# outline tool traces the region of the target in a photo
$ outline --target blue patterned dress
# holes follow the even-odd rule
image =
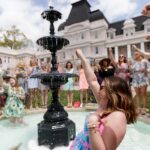
[[[68,78],[68,82],[67,83],[63,85],[63,90],[67,91],[71,91],[74,90],[74,84],[73,77],[69,77],[71,78]],[[73,73],[73,69],[67,70],[66,68],[66,73],[68,73],[72,74]]]

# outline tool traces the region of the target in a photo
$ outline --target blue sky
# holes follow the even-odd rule
[[[48,34],[49,26],[49,24],[40,17],[41,12],[48,8],[48,6],[49,0],[0,0],[0,29],[3,29],[8,28],[13,25],[15,25],[22,31],[26,34],[29,39],[30,37],[34,41],[40,37]],[[150,1],[148,0],[88,0],[92,7],[91,8],[92,10],[99,9],[101,10],[109,21],[109,22],[113,22],[125,19],[129,19],[136,16],[140,15],[142,10],[145,5],[145,4],[150,3]],[[68,16],[71,9],[71,3],[73,3],[78,1],[80,0],[51,0],[50,3],[63,14],[62,19],[56,23],[56,27],[58,27],[60,23],[61,23],[66,20]]]

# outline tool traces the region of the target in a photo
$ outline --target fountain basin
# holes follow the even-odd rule
[[[50,52],[62,49],[63,47],[69,44],[69,40],[66,39],[58,36],[50,35],[51,36],[46,36],[38,39],[37,42],[37,44],[41,46],[45,49],[52,51]]]
[[[0,121],[0,149],[3,150],[8,150],[12,147],[19,144],[19,143],[23,143],[22,144],[19,150],[49,150],[49,148],[45,146],[38,146],[37,138],[38,140],[37,131],[37,125],[42,119],[43,121],[43,112],[39,114],[29,115],[24,117],[25,122],[28,123],[28,126],[21,126],[19,125],[15,126],[11,125],[7,119],[3,120]],[[127,132],[124,139],[120,145],[119,146],[117,150],[149,150],[150,138],[149,139],[150,131],[150,125],[138,121],[136,124],[132,125],[128,125],[127,130]],[[69,112],[69,118],[71,118],[76,124],[76,131],[79,132],[82,130],[84,123],[85,116],[90,112]],[[62,146],[58,147],[56,147],[55,150],[69,150],[69,145],[68,147]],[[70,144],[71,146],[71,141]]]

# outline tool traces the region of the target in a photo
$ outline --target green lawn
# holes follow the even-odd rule
[[[59,99],[61,104],[64,106],[68,105],[67,104],[66,96],[66,92],[65,91],[61,91],[60,94],[60,99]],[[74,99],[73,97],[74,101],[79,101],[80,99],[80,95],[79,91],[74,91]],[[148,103],[149,113],[150,111],[150,92],[148,92]],[[49,92],[48,97],[49,97],[48,100],[48,104],[52,103],[51,102],[51,92]],[[39,106],[41,106],[41,98],[39,93],[39,100],[40,98],[39,102]],[[91,100],[91,95],[90,98]]]

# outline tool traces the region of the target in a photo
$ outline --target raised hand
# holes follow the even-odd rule
[[[80,58],[82,58],[80,57],[84,54],[83,53],[81,49],[77,49],[76,52],[77,57]]]
[[[150,40],[150,35],[147,35],[146,38],[148,40]]]
[[[112,53],[112,48],[109,48],[109,53]]]
[[[137,49],[136,45],[132,45],[132,49],[137,51]]]
[[[142,14],[146,16],[150,16],[150,4],[147,4],[144,8],[142,12]]]

